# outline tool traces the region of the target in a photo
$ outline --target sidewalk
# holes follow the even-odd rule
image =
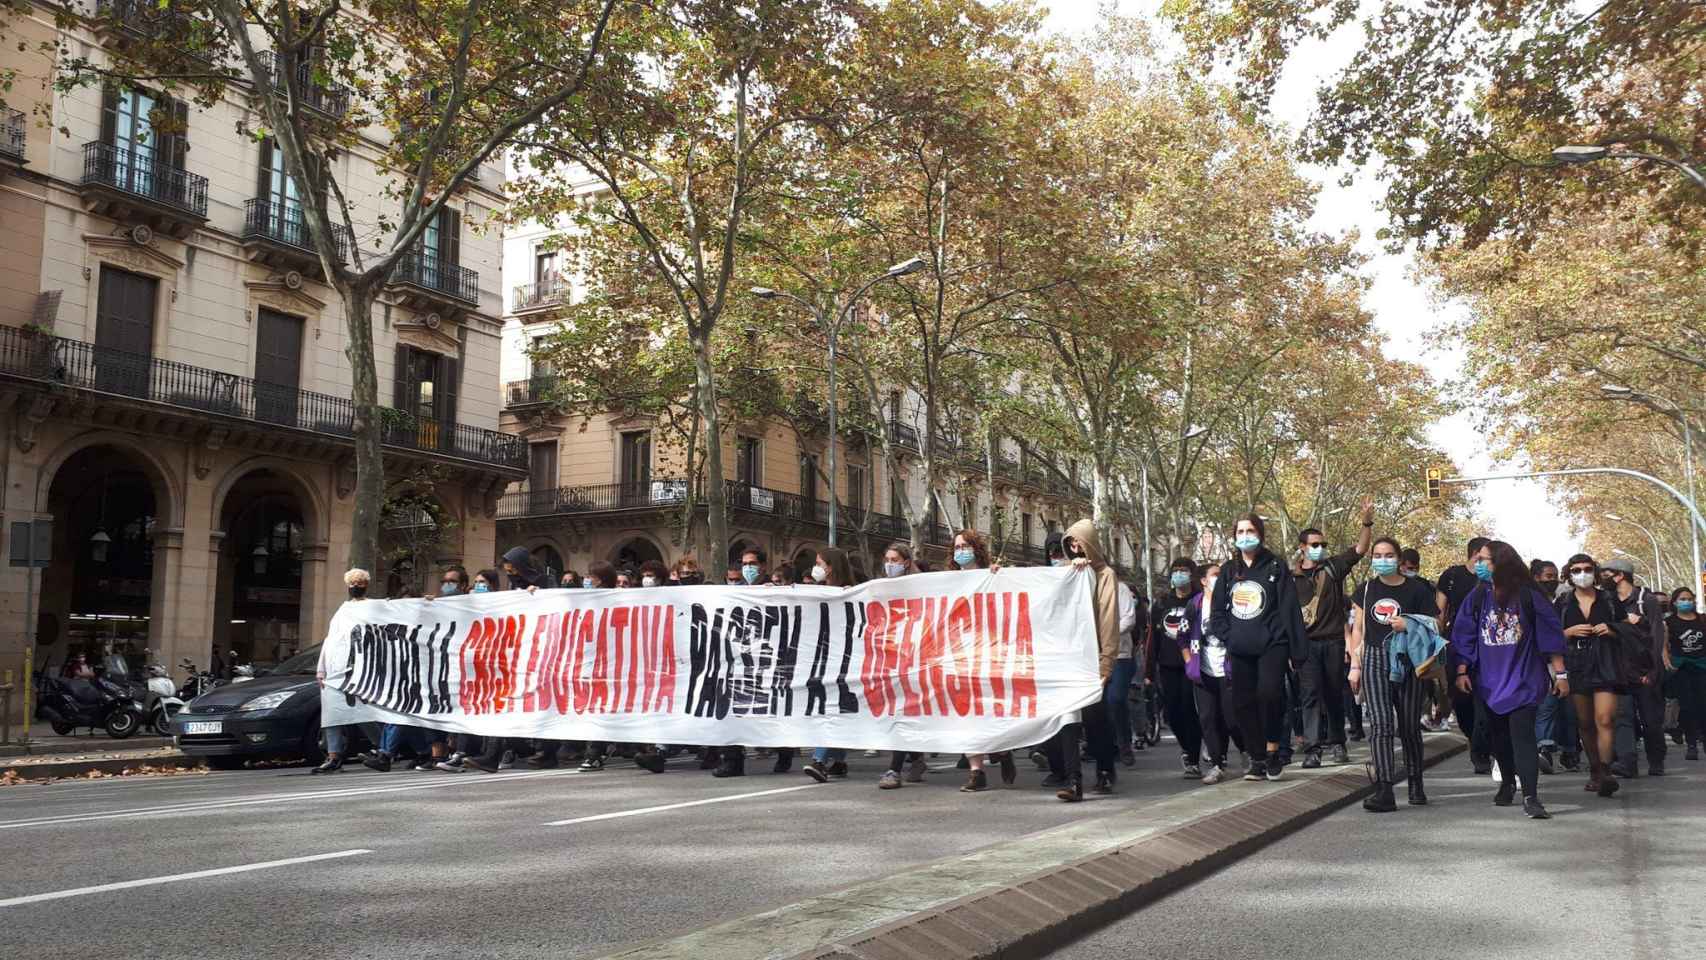
[[[1041,956],[1365,796],[1371,790],[1360,749],[1349,765],[1305,771],[1292,766],[1280,783],[1229,782],[1160,801],[1132,814],[1094,817],[1094,800],[1086,799],[1084,822],[1039,833],[764,912],[608,954],[606,960],[1001,960]],[[1426,761],[1430,766],[1467,749],[1461,736],[1437,734],[1425,738]]]
[[[0,760],[16,757],[129,750],[171,745],[171,738],[146,735],[137,735],[122,740],[103,736],[62,736],[55,734],[45,724],[32,728],[29,745],[11,744],[0,744]],[[15,735],[21,732],[16,726],[12,729]]]
[[[45,746],[55,751],[15,756],[0,756],[0,782],[76,777],[96,772],[110,774],[202,766],[203,760],[185,756],[166,738],[150,737],[119,740],[103,738],[86,738],[79,744],[50,743]],[[51,738],[55,740],[70,740],[74,738]]]

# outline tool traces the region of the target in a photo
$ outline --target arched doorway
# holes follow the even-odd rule
[[[132,668],[140,667],[150,646],[160,646],[150,632],[155,566],[154,536],[160,525],[160,505],[155,475],[139,455],[117,445],[96,444],[73,453],[55,471],[48,490],[47,510],[54,518],[52,559],[41,580],[41,624],[52,628],[38,630],[37,670],[57,669],[70,655],[83,654],[94,664],[113,654],[126,655]]]
[[[214,638],[231,664],[273,665],[292,656],[306,646],[301,630],[303,618],[303,568],[306,549],[310,542],[309,511],[293,478],[268,467],[248,471],[231,486],[225,496],[219,524],[225,535],[220,545],[219,574],[216,590]]]
[[[618,571],[628,569],[637,570],[643,564],[650,561],[663,562],[663,555],[655,543],[643,537],[633,537],[617,546],[612,552],[611,561]]]
[[[555,547],[547,543],[532,548],[531,553],[536,567],[546,573],[553,583],[557,583],[566,569],[563,559]]]
[[[763,556],[763,550],[757,542],[749,538],[736,538],[731,543],[728,550],[728,566],[738,566],[743,554],[748,551],[757,551]]]

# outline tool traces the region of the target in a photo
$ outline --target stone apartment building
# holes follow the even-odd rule
[[[36,665],[57,668],[70,653],[141,652],[171,666],[182,656],[206,665],[211,644],[223,644],[235,662],[269,663],[318,642],[343,595],[340,573],[348,563],[354,474],[345,322],[336,294],[320,280],[291,184],[270,145],[237,132],[257,107],[243,88],[205,111],[143,90],[53,90],[33,45],[55,34],[53,6],[39,5],[10,24],[26,48],[0,50],[0,62],[20,73],[0,113],[0,467],[6,549],[15,562],[0,574],[0,665],[15,669],[32,632]],[[498,431],[501,301],[499,234],[478,230],[502,204],[503,171],[494,165],[432,226],[419,254],[403,259],[374,318],[382,398],[411,417],[387,422],[388,476],[436,505],[411,525],[435,524],[425,556],[378,573],[378,582],[426,584],[430,566],[452,560],[484,565],[496,554],[496,512],[504,487],[527,477],[527,446]],[[385,202],[373,163],[380,141],[368,138],[332,161],[354,208],[355,243],[372,242]],[[101,0],[120,24],[76,27],[67,38],[74,51],[96,56],[163,13],[137,0]],[[334,115],[349,109],[349,91],[328,88],[313,99],[312,108]],[[188,122],[183,132],[150,136],[150,120],[168,109]],[[24,567],[32,538],[39,565]]]
[[[504,323],[501,374],[504,385],[499,428],[525,438],[531,450],[529,478],[506,493],[498,508],[499,542],[526,546],[551,569],[583,571],[594,559],[632,567],[652,558],[669,563],[692,551],[713,579],[721,579],[724,563],[750,545],[759,546],[774,563],[790,563],[800,575],[811,568],[815,548],[827,544],[828,490],[818,468],[828,462],[825,424],[802,435],[781,420],[733,423],[722,439],[730,512],[729,558],[705,556],[705,508],[684,518],[686,456],[644,418],[607,413],[585,418],[558,414],[545,402],[554,374],[529,358],[533,341],[551,331],[581,292],[549,247],[552,227],[534,223],[509,228],[504,237],[503,274],[512,284]],[[929,558],[940,563],[948,553],[953,531],[968,525],[990,533],[993,505],[1000,502],[1005,519],[997,550],[1010,563],[1040,563],[1045,537],[1089,512],[1089,479],[1062,462],[1052,471],[1039,454],[1004,440],[992,490],[981,451],[941,437],[937,447],[955,460],[956,481],[933,500]],[[916,469],[922,414],[887,425],[905,455],[899,477],[890,477],[874,438],[842,435],[837,456],[838,538],[863,576],[880,570],[880,555],[889,542],[909,538],[901,507],[890,491],[898,483],[915,503],[924,503],[921,465]],[[1131,533],[1122,530],[1115,545],[1121,564],[1131,564]],[[690,552],[684,532],[689,523],[695,532]]]

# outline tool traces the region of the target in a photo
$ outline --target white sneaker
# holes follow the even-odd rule
[[[507,750],[503,752],[499,765],[499,769],[511,769],[515,767],[516,763],[515,751]]]
[[[436,769],[449,773],[463,773],[467,770],[462,764],[460,755],[456,755],[436,764]]]
[[[1213,785],[1221,783],[1224,778],[1225,772],[1223,767],[1215,766],[1208,767],[1208,772],[1201,777],[1201,782],[1205,785]]]
[[[1496,785],[1502,786],[1503,782],[1498,761],[1494,758],[1491,765],[1491,780]]]

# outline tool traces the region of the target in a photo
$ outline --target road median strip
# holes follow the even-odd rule
[[[605,960],[982,960],[1037,957],[1098,928],[1364,796],[1372,789],[1361,761],[1341,767],[1295,773],[1274,784],[1231,783],[1176,795],[1121,814],[1094,818],[1026,836],[682,935],[635,946],[606,955]],[[1465,749],[1461,736],[1428,736],[1425,761],[1431,765]]]

